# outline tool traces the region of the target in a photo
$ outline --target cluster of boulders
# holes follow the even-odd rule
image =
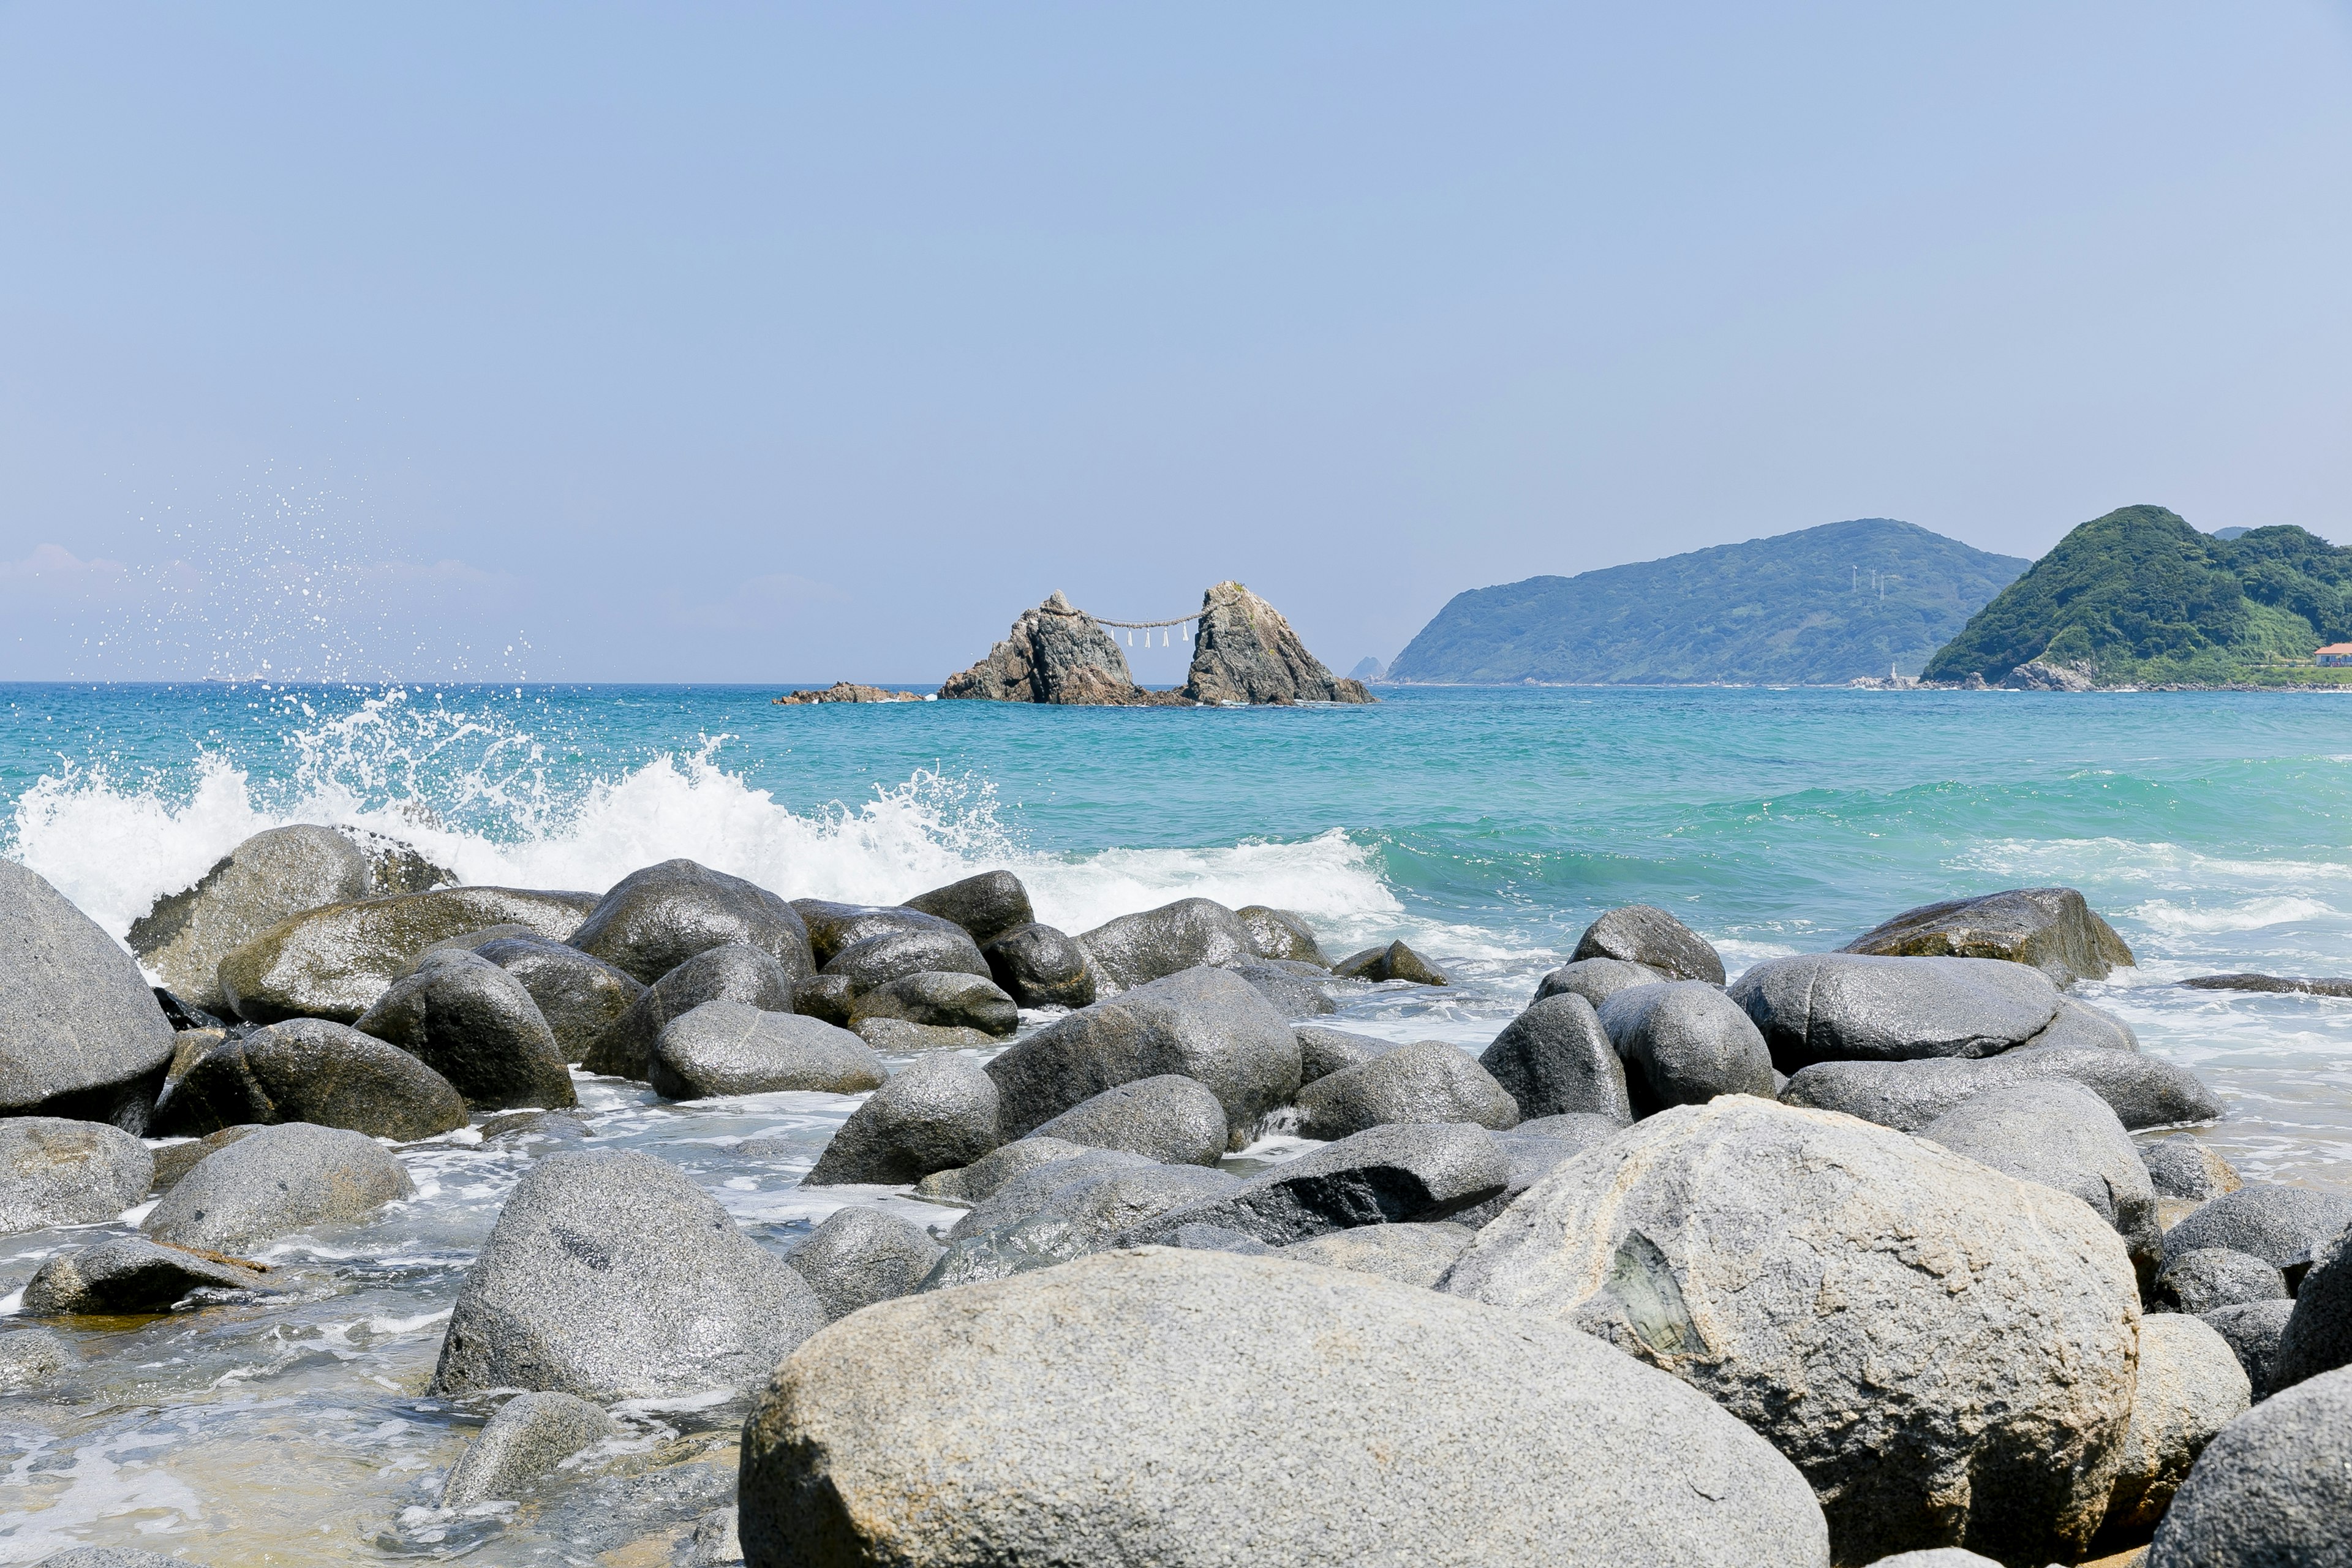
[[[514,1188],[451,1313],[433,1387],[460,1400],[515,1391],[443,1486],[449,1509],[519,1494],[563,1458],[612,1437],[614,1403],[751,1393],[739,1496],[749,1563],[1448,1562],[1867,1564],[1934,1550],[1939,1562],[2066,1563],[2147,1542],[2155,1568],[2336,1561],[2352,1511],[2352,1197],[2250,1182],[2176,1127],[2220,1114],[2213,1094],[2065,988],[2132,957],[2070,889],[2025,889],[1909,910],[1838,952],[1771,959],[1729,979],[1713,946],[1663,909],[1610,910],[1483,1051],[1360,1036],[1319,1022],[1366,984],[1448,984],[1402,942],[1331,961],[1297,915],[1191,899],[1072,935],[1040,923],[1017,877],[989,871],[887,907],[792,900],[683,859],[644,868],[601,895],[432,886],[280,910],[271,901],[354,890],[340,835],[299,827],[247,843],[176,903],[167,935],[185,990],[150,990],[130,959],[29,870],[0,862],[1,1230],[104,1221],[163,1188],[137,1235],[53,1255],[24,1293],[27,1315],[147,1311],[273,1289],[258,1250],[288,1234],[362,1219],[410,1189],[386,1145],[460,1128],[556,1141]],[[648,1154],[591,1152],[571,1119],[572,1063],[684,1099],[793,1089],[866,1094],[803,1182],[847,1200],[786,1258],[761,1247],[679,1169]],[[50,1376],[71,1347],[37,1330],[0,1335],[0,1380]],[[933,1229],[892,1210],[901,1195],[962,1213]],[[198,1139],[152,1151],[133,1131]]]
[[[1370,703],[1376,700],[1360,680],[1336,676],[1309,652],[1287,621],[1266,601],[1235,581],[1218,584],[1204,593],[1185,685],[1171,691],[1139,688],[1110,629],[1075,607],[1059,590],[1020,616],[985,658],[946,679],[938,695],[947,700],[976,700],[1066,705],[1180,706],[1242,704],[1289,705],[1303,702]]]

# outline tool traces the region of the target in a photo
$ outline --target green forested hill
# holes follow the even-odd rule
[[[1839,683],[1898,668],[1908,676],[2028,564],[2021,559],[1988,553],[1906,522],[1868,518],[1566,577],[1549,576],[1457,594],[1391,665],[1391,680],[1473,684],[1533,682],[1573,684]]]
[[[2019,665],[2037,658],[2087,670],[2103,683],[2216,683],[2284,677],[2284,661],[2305,659],[2320,644],[2352,637],[2352,553],[2294,526],[2259,527],[2228,539],[2199,532],[2173,512],[2153,505],[2120,509],[2078,527],[1980,611],[1927,666],[1927,679],[1958,681],[1974,673],[1996,684]],[[2324,679],[2326,673],[2301,666],[2298,679]]]

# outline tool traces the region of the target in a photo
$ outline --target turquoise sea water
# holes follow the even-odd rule
[[[775,708],[770,688],[0,687],[0,851],[32,865],[114,933],[253,831],[289,821],[356,822],[408,837],[468,881],[600,889],[639,865],[683,854],[793,895],[891,901],[988,865],[1018,869],[1046,920],[1074,930],[1190,894],[1300,910],[1337,952],[1401,935],[1459,976],[1454,990],[1371,992],[1334,1021],[1370,1032],[1484,1046],[1601,908],[1630,900],[1663,903],[1718,944],[1733,972],[1770,954],[1832,948],[1895,911],[1937,898],[2022,885],[2073,884],[2116,923],[2141,963],[2079,991],[2218,1088],[2230,1113],[2201,1135],[2252,1175],[2352,1188],[2352,1000],[2183,992],[2180,976],[2225,970],[2352,974],[2352,700],[2316,695],[1917,693],[1810,690],[1391,689],[1371,709],[1062,710],[963,703]],[[480,1415],[423,1396],[450,1299],[525,1158],[457,1139],[404,1152],[421,1197],[357,1233],[273,1252],[309,1295],[83,1334],[89,1359],[58,1403],[5,1402],[0,1562],[31,1562],[68,1541],[134,1542],[209,1561],[373,1561],[474,1550],[483,1563],[561,1561],[558,1543],[665,1530],[719,1497],[733,1407],[638,1413],[633,1450],[540,1505],[456,1520],[429,1508],[436,1479]],[[761,1237],[782,1247],[845,1194],[799,1190],[797,1178],[853,1102],[802,1094],[669,1107],[633,1085],[582,1083],[600,1140],[677,1160]],[[89,1230],[14,1238],[0,1252],[0,1293],[15,1292],[49,1252],[91,1240]],[[800,1142],[799,1158],[751,1160],[732,1151],[749,1134]]]

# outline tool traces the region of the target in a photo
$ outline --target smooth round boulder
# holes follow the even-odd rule
[[[264,831],[241,842],[188,889],[161,897],[128,931],[127,944],[162,984],[191,1003],[216,1014],[231,1007],[218,983],[217,965],[226,953],[289,917],[321,906],[366,899],[374,889],[367,858],[351,839],[329,827],[299,824]]]
[[[2218,1118],[2223,1110],[2217,1097],[2186,1070],[2153,1057],[2098,1049],[2053,1048],[2008,1053],[1986,1058],[1821,1062],[1794,1072],[1780,1096],[1786,1103],[1842,1112],[1906,1131],[1916,1131],[1955,1105],[1983,1091],[2025,1081],[2064,1079],[2080,1084],[2106,1100],[2126,1130]]]
[[[2282,1269],[2308,1261],[2315,1249],[2333,1240],[2352,1224],[2352,1196],[2320,1189],[2256,1183],[2210,1200],[2179,1221],[2164,1236],[2167,1258],[2205,1247],[2221,1247],[2256,1257]]]
[[[1139,986],[1196,966],[1227,966],[1249,962],[1260,955],[1244,925],[1234,910],[1207,899],[1191,897],[1146,911],[1119,917],[1077,937],[1097,976],[1098,998]]]
[[[2221,1429],[2200,1455],[2155,1531],[2145,1568],[2337,1568],[2352,1563],[2352,1368],[2328,1373],[2271,1396]]]
[[[850,1023],[857,989],[845,977],[820,974],[794,983],[789,1010],[846,1027]]]
[[[1597,1019],[1626,1067],[1627,1089],[1636,1115],[1647,1115],[1674,1105],[1704,1103],[1724,1093],[1771,1097],[1774,1091],[1772,1061],[1759,1033],[1745,1013],[1716,986],[1698,981],[1684,981],[1622,991],[1597,1010]]]
[[[1634,1119],[1624,1064],[1590,1001],[1580,993],[1563,992],[1540,997],[1501,1031],[1477,1061],[1512,1098],[1522,1119],[1573,1114],[1603,1116],[1622,1124]]]
[[[565,1394],[542,1392],[519,1394],[506,1402],[469,1446],[446,1478],[438,1501],[443,1510],[462,1510],[492,1500],[520,1499],[566,1458],[623,1432],[621,1425],[594,1404]]]
[[[1510,1563],[1521,1568],[1609,1563],[1824,1568],[1829,1560],[1819,1510],[1800,1478],[1761,1439],[1688,1390],[1584,1337],[1365,1275],[1220,1251],[1164,1248],[1108,1254],[1015,1277],[879,1304],[830,1327],[779,1370],[744,1431],[740,1521],[749,1563],[891,1562],[908,1568],[1035,1568],[1071,1563]]]
[[[835,1211],[785,1261],[804,1279],[823,1304],[828,1322],[878,1301],[894,1299],[913,1290],[938,1262],[945,1250],[925,1231],[906,1219],[872,1206],[854,1205]]]
[[[1879,1126],[1740,1095],[1664,1110],[1562,1163],[1486,1226],[1447,1279],[1446,1290],[1595,1335],[1683,1379],[1765,1436],[1805,1474],[1824,1504],[1838,1560],[1861,1563],[1901,1550],[1964,1545],[2010,1563],[2079,1560],[2102,1520],[2128,1427],[2139,1305],[2134,1272],[2119,1237],[2077,1200]]]
[[[855,993],[862,994],[898,978],[926,972],[962,973],[988,983],[989,968],[978,947],[961,929],[942,921],[933,927],[886,931],[846,946],[825,964],[823,973],[848,980]]]
[[[1193,968],[1139,986],[1071,1014],[1003,1051],[986,1068],[1003,1090],[1003,1129],[1009,1139],[1026,1135],[1046,1121],[1118,1084],[1163,1074],[1184,1076],[1208,1086],[1226,1112],[1231,1147],[1245,1146],[1262,1117],[1291,1101],[1299,1090],[1299,1047],[1290,1026],[1248,984],[1220,969]]]
[[[2104,1100],[2077,1085],[2061,1080],[2020,1084],[1988,1090],[1950,1109],[1921,1130],[1918,1136],[2021,1180],[2036,1182],[2081,1199],[2121,1235],[2143,1282],[2153,1279],[2166,1251],[2152,1184],[2122,1124]]]
[[[2155,1275],[2151,1298],[2153,1304],[2168,1311],[2199,1315],[2222,1308],[2263,1300],[2288,1299],[2289,1293],[2282,1271],[2263,1259],[2225,1248],[2209,1247],[2189,1250],[2168,1257]]]
[[[552,941],[571,936],[595,901],[593,894],[468,886],[328,905],[289,917],[224,955],[216,970],[224,999],[240,1018],[261,1025],[310,1016],[351,1025],[371,1007],[425,949],[440,942],[495,926],[521,926]]]
[[[169,1144],[152,1151],[154,1165],[152,1191],[157,1196],[167,1192],[198,1163],[212,1153],[260,1130],[262,1125],[247,1123],[226,1128],[191,1142]]]
[[[847,1026],[846,997],[838,1019],[820,1006],[802,1005],[810,987],[823,983],[821,977],[798,982],[772,953],[739,942],[709,948],[669,971],[645,990],[591,1043],[582,1065],[592,1073],[646,1080],[656,1043],[667,1025],[706,1003],[722,1000],[739,1002],[761,1011],[797,1013]]]
[[[1234,911],[1259,956],[1268,959],[1302,962],[1328,971],[1330,963],[1308,921],[1295,912],[1260,905],[1249,905]]]
[[[36,873],[12,859],[0,858],[0,1116],[57,1116],[110,1121],[127,1115],[135,1132],[174,1051],[174,1033],[135,962],[109,935]]]
[[[1009,1037],[1018,1026],[1018,1010],[1013,999],[986,977],[965,973],[920,971],[895,977],[857,994],[852,1008],[851,1026],[869,1017],[893,1018],[926,1026],[974,1029],[992,1037]]]
[[[674,1166],[642,1152],[558,1152],[539,1163],[516,1184],[469,1272],[452,1313],[432,1385],[436,1395],[456,1395],[504,1387],[562,1392],[593,1400],[670,1398],[752,1386],[823,1321],[823,1307],[801,1276],[744,1236],[726,1211]]]
[[[404,1142],[430,1138],[467,1124],[467,1101],[449,1081],[414,1054],[349,1026],[316,1019],[298,1018],[218,1041],[167,1087],[155,1110],[152,1130],[163,1136],[205,1136],[231,1127],[302,1121]]]
[[[803,1184],[811,1186],[855,1184],[894,1184],[915,1182],[934,1173],[968,1166],[988,1155],[1003,1142],[999,1130],[999,1093],[993,1079],[978,1065],[957,1055],[922,1058],[883,1082],[836,1131]]]
[[[937,1172],[917,1183],[916,1195],[928,1201],[970,1206],[983,1202],[1012,1181],[1043,1166],[1056,1163],[1092,1152],[1088,1148],[1060,1139],[1032,1136],[1007,1143],[966,1166]]]
[[[528,991],[511,975],[469,951],[445,952],[390,987],[353,1026],[406,1051],[448,1081],[473,1109],[556,1108],[578,1103],[567,1063]]]
[[[974,875],[905,900],[905,908],[950,921],[963,929],[976,943],[984,945],[1013,929],[1034,922],[1034,913],[1028,892],[1017,876],[1008,870],[997,869]]]
[[[1399,1047],[1357,1066],[1322,1077],[1300,1089],[1297,1100],[1301,1136],[1332,1142],[1374,1127],[1390,1123],[1471,1122],[1497,1131],[1517,1124],[1519,1108],[1489,1072],[1462,1049],[1440,1041],[1423,1041]]]
[[[1329,994],[1328,972],[1300,962],[1266,960],[1232,966],[1228,971],[1250,984],[1287,1020],[1297,1021],[1337,1012],[1338,1004]]]
[[[2281,1390],[2352,1363],[2352,1228],[2315,1248],[2314,1260],[2295,1292],[2295,1306],[2285,1325],[2270,1367],[2270,1387]]]
[[[1009,1175],[952,1226],[947,1235],[950,1242],[992,1231],[1003,1232],[1038,1211],[1063,1189],[1089,1184],[1108,1175],[1156,1167],[1148,1158],[1123,1151],[1086,1149],[1072,1157],[1033,1163]],[[1034,1142],[1059,1144],[1060,1141],[1039,1139]]]
[[[1215,1165],[1228,1148],[1228,1131],[1223,1110],[1213,1092],[1193,1079],[1177,1075],[1160,1075],[1111,1088],[1037,1127],[1030,1136],[1054,1139],[1081,1146],[1128,1151],[1159,1163]]]
[[[679,858],[635,871],[611,889],[570,934],[571,944],[648,985],[688,960],[710,949],[732,943],[748,944],[776,959],[794,980],[816,971],[807,929],[794,909],[781,897],[745,879]]]
[[[1637,986],[1662,984],[1676,977],[1639,963],[1608,958],[1580,959],[1548,973],[1539,983],[1530,1005],[1565,994],[1580,995],[1596,1009],[1618,992]]]
[[[2212,1328],[2194,1316],[2158,1312],[2144,1318],[2139,1325],[2137,1373],[2123,1461],[2114,1485],[2103,1530],[2109,1535],[2126,1538],[2155,1527],[2200,1453],[2222,1428],[2248,1409],[2252,1399],[2249,1381],[2228,1342]]]
[[[818,900],[795,900],[791,905],[807,927],[815,961],[820,971],[841,951],[873,935],[905,931],[958,931],[954,921],[902,906],[854,905]]]
[[[624,972],[567,944],[544,940],[504,937],[477,946],[474,951],[517,979],[537,1005],[567,1063],[583,1061],[594,1042],[635,1003],[647,988]]]
[[[1279,1256],[1289,1260],[1368,1274],[1423,1289],[1433,1288],[1475,1237],[1476,1230],[1466,1225],[1443,1221],[1428,1224],[1378,1225],[1329,1233],[1278,1248]]]
[[[1238,1190],[1242,1181],[1228,1171],[1191,1166],[1142,1163],[1129,1168],[1103,1170],[1066,1181],[1014,1222],[987,1230],[1031,1254],[1066,1260],[1100,1251],[1136,1228],[1173,1212],[1189,1210]],[[950,1237],[957,1241],[982,1234],[981,1228],[966,1228],[974,1216],[966,1215]]]
[[[2009,1050],[2042,1031],[2057,1014],[2059,998],[2053,984],[2037,970],[1999,960],[1967,958],[1907,958],[1829,953],[1770,960],[1748,970],[1728,992],[1761,1031],[1776,1068],[1791,1075],[1816,1062],[1834,1060],[1898,1061],[1946,1058],[1974,1058]]]
[[[992,1050],[1002,1043],[996,1037],[970,1027],[915,1024],[899,1018],[868,1016],[857,1018],[849,1029],[883,1057],[908,1056],[937,1051]]]
[[[153,1158],[137,1138],[106,1123],[43,1116],[0,1117],[0,1235],[110,1220],[145,1197],[152,1176]]]
[[[664,1027],[649,1061],[648,1079],[656,1092],[670,1100],[690,1100],[793,1090],[850,1094],[881,1087],[887,1076],[877,1055],[854,1034],[811,1017],[788,1013],[762,1011],[736,1001],[706,1002]]]
[[[1655,907],[1636,904],[1606,910],[1583,931],[1571,955],[1571,962],[1608,959],[1642,964],[1671,979],[1722,985],[1727,974],[1718,954],[1704,939],[1670,913]]]
[[[1301,1024],[1294,1026],[1293,1033],[1300,1050],[1300,1079],[1302,1087],[1329,1074],[1352,1067],[1399,1047],[1402,1042],[1383,1040],[1325,1026]]]
[[[142,1237],[117,1237],[75,1253],[60,1253],[48,1258],[25,1289],[21,1309],[27,1316],[129,1315],[163,1312],[198,1289],[244,1290],[267,1288],[270,1276],[263,1269],[174,1247],[160,1245]]]
[[[982,954],[993,981],[1024,1008],[1081,1008],[1097,1000],[1096,974],[1084,950],[1074,938],[1050,926],[1034,921],[1005,931],[983,946]]]
[[[285,1236],[365,1221],[386,1204],[413,1196],[414,1188],[400,1163],[376,1142],[358,1132],[290,1122],[263,1129],[204,1158],[156,1203],[141,1227],[151,1239],[173,1246],[236,1255]]]

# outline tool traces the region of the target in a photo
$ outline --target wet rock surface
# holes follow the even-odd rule
[[[626,973],[575,948],[541,939],[520,939],[509,936],[478,945],[474,951],[517,979],[538,1007],[566,1062],[583,1061],[594,1041],[636,1002],[646,988]]]
[[[566,1107],[578,1101],[562,1050],[529,993],[514,976],[469,951],[446,952],[389,987],[353,1026],[410,1054],[447,1081],[474,1110]]]
[[[141,1200],[148,1191],[153,1159],[137,1138],[104,1123],[48,1117],[19,1116],[0,1119],[0,1234],[110,1219]]]
[[[191,887],[162,898],[129,929],[128,945],[165,986],[206,1010],[221,1013],[231,1007],[219,984],[216,970],[225,954],[287,918],[320,906],[362,900],[377,891],[368,858],[350,838],[330,828],[305,825],[270,829],[242,841]]]
[[[1133,988],[1195,966],[1230,966],[1253,961],[1259,956],[1245,927],[1234,911],[1207,899],[1192,898],[1119,918],[1082,934],[1077,940],[1097,972],[1098,989],[1106,994]]]
[[[2090,910],[2079,890],[2061,886],[2011,890],[1927,904],[1893,917],[1841,949],[1847,952],[1896,956],[1962,957],[2001,960],[2037,968],[2061,987],[2079,979],[2105,979],[2116,967],[2132,967],[2136,962],[2129,948],[2105,920]]]
[[[1310,1138],[1331,1142],[1385,1123],[1472,1122],[1498,1131],[1517,1124],[1520,1111],[1512,1098],[1486,1068],[1462,1050],[1443,1042],[1424,1041],[1402,1047],[1358,1065],[1321,1077],[1300,1090],[1297,1099],[1300,1133]]]
[[[444,1509],[461,1509],[498,1499],[528,1497],[537,1482],[568,1458],[620,1433],[620,1425],[595,1404],[562,1393],[525,1393],[509,1399],[489,1421],[446,1477],[438,1500]]]
[[[762,1011],[736,1001],[707,1002],[663,1028],[649,1063],[649,1080],[656,1092],[674,1100],[794,1090],[853,1093],[880,1087],[886,1078],[879,1058],[856,1035],[814,1018],[785,1013]]]
[[[1163,1163],[1214,1165],[1229,1147],[1229,1131],[1223,1109],[1214,1093],[1195,1079],[1177,1075],[1159,1075],[1110,1088],[1035,1128],[1032,1138],[1054,1139],[1079,1146],[1124,1151]]]
[[[177,1247],[238,1255],[297,1233],[310,1234],[366,1219],[388,1203],[409,1197],[415,1187],[397,1160],[373,1140],[357,1132],[292,1123],[260,1130],[205,1157],[182,1177],[151,1211],[142,1227],[152,1239]]]
[[[76,1252],[51,1257],[25,1289],[22,1311],[35,1317],[93,1314],[119,1315],[160,1312],[198,1289],[247,1290],[268,1288],[271,1276],[267,1269],[206,1251],[162,1245],[142,1237],[121,1237]]]
[[[1651,905],[1631,905],[1610,910],[1594,921],[1582,933],[1571,955],[1571,963],[1601,959],[1642,964],[1667,979],[1699,982],[1721,987],[1727,976],[1721,959],[1710,944],[1669,912]]]
[[[1832,953],[1769,960],[1744,973],[1729,992],[1760,1029],[1776,1067],[1790,1075],[1815,1062],[1843,1060],[1903,1061],[1938,1058],[1982,1058],[2011,1049],[2040,1033],[2057,1014],[2059,998],[2053,984],[2036,969],[1995,960],[1969,958],[1910,958]]]
[[[979,1066],[957,1055],[921,1058],[879,1085],[835,1135],[804,1181],[809,1185],[912,1183],[938,1172],[961,1169],[984,1158],[1001,1144],[999,1095],[995,1081]]]
[[[1079,1008],[1097,1001],[1097,978],[1084,949],[1071,937],[1051,926],[1032,922],[1003,932],[982,949],[992,978],[1022,1006]]]
[[[707,949],[662,975],[633,1000],[627,1009],[592,1041],[582,1065],[591,1072],[646,1080],[656,1044],[669,1024],[707,1003],[725,999],[767,1012],[799,1012],[845,1026],[849,1020],[845,1002],[839,1017],[828,1016],[829,1009],[803,1005],[803,993],[814,980],[798,980],[771,953],[746,943],[728,942]]]
[[[1015,1001],[988,978],[971,973],[921,971],[895,977],[859,993],[852,1007],[852,1026],[867,1018],[887,1017],[932,1027],[972,1029],[997,1039],[1010,1037],[1019,1026]]]
[[[750,945],[773,957],[796,980],[816,969],[806,928],[798,913],[782,897],[744,879],[680,858],[634,872],[607,892],[568,935],[572,945],[649,986],[683,963],[712,948],[737,942]]]
[[[194,1061],[157,1103],[152,1128],[161,1135],[203,1137],[234,1126],[303,1121],[404,1142],[430,1138],[467,1124],[467,1101],[450,1082],[415,1055],[356,1029],[323,1020],[299,1019],[263,1027],[243,1037],[224,1038]]]
[[[1636,1114],[1649,1114],[1673,1105],[1703,1103],[1721,1094],[1773,1095],[1773,1064],[1760,1034],[1743,1010],[1712,984],[1687,981],[1620,991],[1598,1010],[1598,1021],[1626,1068],[1627,1089]],[[1599,1109],[1562,1104],[1559,1110]]]
[[[174,1047],[173,1032],[131,957],[38,875],[12,860],[0,858],[0,1114],[48,1114],[110,1120],[128,1112],[137,1131]]]
[[[1162,700],[1136,687],[1122,652],[1108,629],[1077,610],[1058,589],[1038,606],[1023,612],[1003,638],[978,663],[948,678],[938,693],[941,700],[970,700],[1070,705],[1146,705]]]
[[[1034,913],[1028,892],[1017,876],[1007,870],[992,870],[972,876],[907,900],[905,908],[948,920],[963,929],[976,943],[983,945],[1015,929],[1034,922]]]
[[[1277,1247],[1358,1226],[1444,1220],[1499,1194],[1508,1179],[1508,1164],[1492,1134],[1472,1123],[1381,1125],[1312,1151],[1251,1177],[1230,1195],[1171,1213],[1123,1237],[1130,1244],[1161,1243],[1181,1224],[1204,1224],[1239,1232]]]

